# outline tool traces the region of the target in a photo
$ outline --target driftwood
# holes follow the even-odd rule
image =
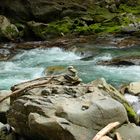
[[[107,136],[104,136],[99,139],[101,140],[113,140],[113,139]]]
[[[52,75],[52,77],[48,79],[48,80],[44,82],[45,81],[31,85],[25,87],[21,89],[15,91],[1,99],[0,98],[0,103],[6,99],[14,95],[18,95],[17,94],[26,90],[29,90],[33,88],[38,87],[42,85],[47,84],[50,82],[52,82],[50,81],[54,78]]]
[[[118,140],[122,140],[120,133],[116,132],[115,135],[116,135],[116,139]]]
[[[112,129],[120,125],[120,123],[118,122],[115,122],[111,123],[106,126],[98,132],[92,140],[102,140],[100,139],[112,130]]]

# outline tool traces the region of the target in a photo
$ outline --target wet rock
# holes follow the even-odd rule
[[[17,36],[18,38],[19,32],[16,26],[15,25],[10,23],[10,22],[5,16],[1,15],[0,16],[0,36],[9,40],[16,40]]]
[[[120,40],[116,41],[116,46],[119,48],[128,48],[138,46],[140,45],[140,42],[138,38],[136,37],[125,37],[127,38],[123,38]]]
[[[116,132],[119,132],[123,140],[130,140],[128,139],[133,140],[139,140],[140,139],[140,135],[139,130],[140,132],[140,127],[135,125],[136,124],[133,124],[129,123],[131,124],[126,124],[121,126],[121,127],[116,130]]]
[[[8,60],[11,56],[11,52],[7,49],[0,49],[0,61],[4,60]]]
[[[136,65],[140,65],[140,57],[138,56],[127,56],[129,57],[125,56],[127,57],[120,57],[114,58],[111,60],[101,61],[97,62],[97,64],[102,65],[118,66],[127,66]]]

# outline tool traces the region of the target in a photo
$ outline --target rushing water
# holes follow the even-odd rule
[[[96,62],[100,60],[110,59],[116,56],[140,55],[139,51],[140,51],[139,47],[128,49],[119,49],[112,46],[97,46],[91,44],[84,46],[77,46],[80,51],[75,52],[71,52],[65,51],[59,48],[43,49],[37,49],[26,51],[21,52],[21,53],[16,55],[15,57],[8,61],[1,61],[0,64],[0,90],[7,89],[9,89],[12,85],[25,81],[43,76],[44,76],[44,69],[50,66],[62,66],[66,67],[69,65],[73,65],[78,69],[79,73],[79,74],[83,80],[83,81],[88,82],[95,79],[103,77],[109,82],[114,85],[118,85],[132,81],[139,81],[140,79],[140,66],[126,66],[120,67],[106,66],[96,65]],[[87,59],[83,59],[87,54],[92,57],[88,57]]]

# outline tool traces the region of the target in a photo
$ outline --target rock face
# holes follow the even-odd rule
[[[8,121],[9,124],[14,127],[16,132],[22,136],[26,136],[33,139],[33,140],[37,139],[46,140],[46,139],[57,140],[91,140],[96,133],[110,122],[118,121],[122,124],[128,121],[127,113],[123,105],[117,101],[111,98],[107,92],[101,90],[96,86],[91,83],[86,85],[87,84],[78,84],[77,86],[71,85],[72,86],[65,85],[61,85],[60,78],[56,77],[58,78],[52,80],[49,84],[33,88],[27,91],[27,90],[22,91],[17,94],[13,95],[12,100],[12,105],[7,115]],[[11,90],[19,90],[25,87],[29,84],[28,82],[21,84],[17,85]],[[32,85],[38,81],[34,80],[29,83]]]
[[[5,15],[9,13],[10,13],[10,16],[18,19],[31,20],[36,20],[44,22],[49,21],[53,21],[57,19],[60,19],[66,16],[73,17],[75,17],[86,14],[87,10],[87,7],[91,7],[91,5],[94,5],[97,1],[99,5],[103,6],[108,5],[108,6],[115,5],[114,7],[120,3],[120,1],[113,0],[109,1],[103,0],[98,1],[96,0],[87,0],[86,2],[82,0],[77,1],[69,0],[51,0],[53,1],[45,0],[26,0],[22,1],[16,0],[12,2],[10,0],[6,0],[0,3],[0,9]]]

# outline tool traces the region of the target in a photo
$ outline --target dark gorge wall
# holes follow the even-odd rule
[[[73,17],[78,17],[82,15],[88,14],[93,11],[89,11],[95,9],[96,11],[96,6],[107,6],[109,3],[109,5],[114,4],[118,5],[121,2],[118,0],[76,0],[34,0],[16,0],[12,1],[10,0],[6,0],[1,2],[0,3],[0,9],[1,13],[11,18],[23,20],[35,20],[39,22],[48,22],[53,21],[59,19],[61,19],[66,16]]]
[[[95,0],[50,0],[12,0],[14,1],[9,0],[5,0],[0,2],[0,15],[3,15],[10,19],[10,22],[16,26],[19,32],[19,38],[28,38],[32,37],[36,39],[37,38],[43,40],[45,40],[51,37],[62,36],[69,34],[83,34],[114,33],[120,33],[124,32],[131,33],[135,32],[139,35],[140,23],[140,0]],[[9,40],[14,40],[14,38],[17,38],[17,35],[11,39]],[[0,24],[0,29],[2,28]],[[8,30],[8,32],[10,31],[12,30]]]

